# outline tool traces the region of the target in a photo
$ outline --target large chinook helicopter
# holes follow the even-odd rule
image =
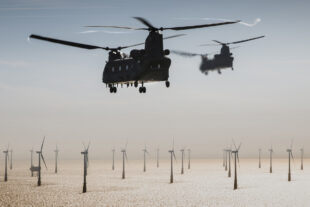
[[[244,40],[232,42],[224,43],[216,40],[212,40],[215,42],[223,46],[221,48],[220,54],[215,54],[213,58],[211,59],[207,56],[211,54],[202,54],[192,53],[181,51],[172,50],[171,52],[175,54],[188,57],[201,56],[201,60],[200,69],[201,72],[207,75],[209,71],[218,71],[219,74],[221,74],[221,69],[230,68],[233,70],[233,61],[234,59],[231,52],[230,53],[230,49],[235,49],[228,46],[232,44],[237,44],[257,39],[265,37],[266,36],[261,36],[257,37]],[[204,44],[200,46],[208,46],[211,44]]]
[[[167,39],[181,36],[183,35],[176,35],[164,38],[160,32],[164,30],[175,30],[175,31],[209,27],[238,23],[239,21],[222,22],[220,23],[187,26],[175,27],[165,27],[156,28],[146,20],[140,17],[133,17],[147,27],[145,28],[137,28],[118,26],[86,26],[89,27],[105,27],[122,29],[145,30],[149,32],[145,42],[133,45],[113,48],[96,46],[72,42],[36,35],[32,35],[29,37],[45,41],[81,48],[86,49],[103,49],[109,51],[109,58],[104,68],[102,80],[110,90],[110,93],[117,93],[117,85],[125,85],[128,87],[133,85],[137,88],[140,83],[139,92],[145,94],[146,90],[144,83],[157,81],[164,81],[167,88],[170,86],[169,77],[169,69],[172,61],[166,57],[171,52],[167,49],[163,49],[163,39]],[[140,45],[145,44],[145,48],[140,50],[132,49],[129,56],[120,52],[123,49]]]

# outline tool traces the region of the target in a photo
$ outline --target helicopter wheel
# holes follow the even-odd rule
[[[144,87],[140,87],[139,90],[140,93],[146,93],[146,88]]]
[[[222,71],[218,70],[218,74],[221,74],[221,72]]]
[[[117,88],[115,87],[110,87],[110,93],[116,93],[117,92]]]
[[[134,87],[138,87],[138,82],[136,80],[134,83]]]
[[[168,81],[166,81],[165,84],[168,89],[170,86],[170,82]]]
[[[231,69],[234,70],[233,66]]]

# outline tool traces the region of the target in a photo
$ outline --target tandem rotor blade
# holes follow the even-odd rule
[[[243,40],[233,42],[227,43],[226,42],[227,45],[232,44],[237,44],[245,42],[254,40],[259,39],[265,37],[263,34],[262,36],[260,36],[256,37]]]
[[[41,151],[40,155],[44,164],[47,170],[47,166],[44,159],[42,152]]]
[[[46,41],[59,44],[75,47],[76,47],[84,49],[103,49],[107,50],[109,49],[108,47],[104,47],[96,46],[85,44],[79,43],[68,41],[57,39],[52,38],[48,37],[41,36],[33,34],[29,36],[31,37],[30,38]]]
[[[189,57],[202,56],[203,54],[192,53],[188,52],[175,50],[171,50],[172,53],[185,57]]]
[[[218,23],[208,24],[197,25],[187,26],[174,27],[170,27],[162,28],[162,30],[183,30],[194,29],[208,27],[218,26],[222,25],[233,24],[240,22],[239,20],[237,21],[231,21]]]
[[[210,24],[194,25],[188,26],[170,27],[160,27],[158,28],[153,26],[149,21],[144,18],[140,17],[132,17],[137,20],[146,26],[146,28],[136,28],[124,26],[102,26],[98,25],[92,26],[85,26],[88,27],[98,27],[113,28],[122,29],[141,30],[156,31],[161,30],[159,31],[168,30],[177,30],[175,31],[182,30],[195,29],[200,28],[218,26],[223,25],[232,24],[240,22],[241,21],[231,21],[216,23]]]

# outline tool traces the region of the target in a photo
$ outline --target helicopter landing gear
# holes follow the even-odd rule
[[[117,88],[115,87],[110,87],[110,93],[116,93],[117,92]]]
[[[221,74],[221,72],[222,71],[218,70],[218,74]]]
[[[165,83],[166,87],[169,88],[170,86],[170,82],[167,80]]]
[[[143,86],[139,88],[139,92],[142,93],[146,93],[146,87]]]
[[[138,88],[136,87],[138,87],[138,82],[136,80],[134,83],[134,87]]]
[[[231,70],[233,71],[234,69],[232,66]]]

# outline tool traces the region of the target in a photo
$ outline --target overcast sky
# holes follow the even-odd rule
[[[46,157],[53,158],[53,149],[58,142],[62,158],[81,158],[82,143],[91,140],[91,151],[93,158],[110,159],[113,146],[119,151],[125,144],[128,138],[128,157],[134,159],[141,157],[145,143],[153,156],[158,145],[161,149],[162,157],[167,157],[174,136],[177,151],[182,147],[191,148],[195,157],[211,157],[222,156],[222,148],[230,146],[232,138],[238,143],[242,142],[240,157],[255,157],[260,146],[267,157],[267,148],[273,145],[277,157],[286,155],[285,150],[293,139],[296,156],[301,146],[305,146],[305,154],[310,147],[310,109],[310,80],[310,58],[309,1],[215,1],[197,0],[193,1],[177,0],[173,1],[117,0],[110,1],[54,0],[2,0],[0,4],[0,148],[5,149],[8,143],[12,145],[17,158],[28,158],[30,147],[38,148],[43,136],[46,136]],[[178,26],[219,22],[205,18],[239,20],[251,24],[260,19],[259,23],[253,26],[239,24],[177,32],[164,30],[164,36],[184,33],[188,36],[167,40],[163,43],[166,49],[176,49],[199,53],[218,52],[220,47],[201,47],[197,45],[208,43],[215,39],[226,42],[239,40],[266,34],[266,38],[242,44],[240,48],[233,50],[235,70],[223,70],[221,75],[214,72],[206,76],[199,71],[200,58],[182,58],[171,54],[172,64],[170,70],[171,87],[167,89],[163,82],[147,85],[147,94],[140,94],[137,88],[119,89],[117,94],[110,94],[102,81],[102,72],[107,59],[107,52],[102,50],[91,51],[63,46],[35,40],[28,40],[28,36],[33,33],[62,39],[103,46],[113,47],[143,42],[148,34],[144,31],[135,31],[104,29],[90,32],[84,25],[114,25],[142,27],[132,16],[146,17],[155,26]],[[129,49],[123,51],[130,53]]]

